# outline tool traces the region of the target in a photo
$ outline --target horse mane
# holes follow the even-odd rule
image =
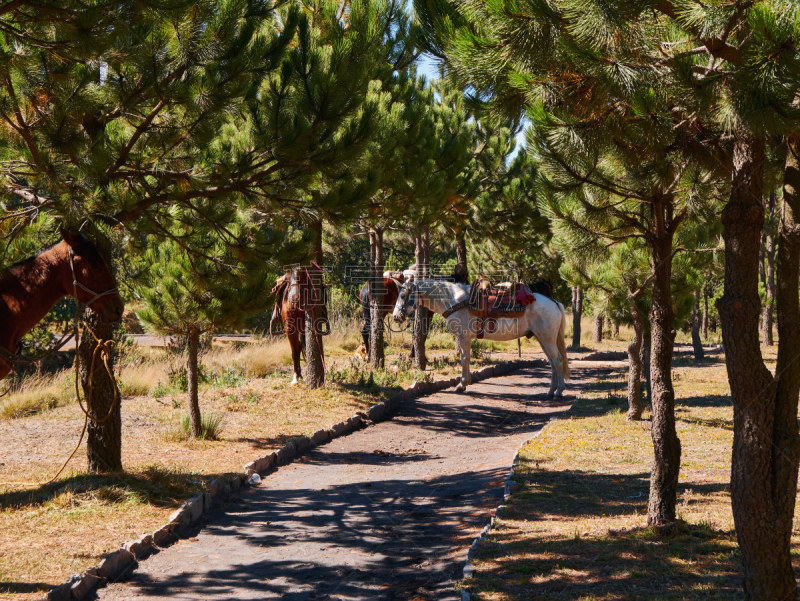
[[[21,259],[6,267],[0,268],[0,281],[4,280],[15,275],[17,270],[31,263],[43,254],[52,250],[62,242],[58,241],[50,246],[34,255]]]
[[[94,244],[81,235],[77,235],[74,240],[74,244],[70,245],[76,254],[86,259],[91,263],[110,265],[111,261],[105,258]],[[16,275],[15,271],[23,267],[32,262],[42,255],[54,249],[61,244],[65,240],[59,240],[32,256],[19,260],[7,267],[0,269],[0,280],[4,280],[8,277]]]
[[[441,299],[447,298],[449,300],[457,300],[459,291],[467,295],[469,286],[464,284],[455,283],[446,279],[434,278],[430,278],[426,280],[420,280],[420,283],[427,282],[428,294],[435,296]],[[445,289],[448,292],[444,293]]]
[[[555,300],[553,294],[554,292],[552,284],[549,280],[539,280],[539,281],[529,284],[528,285],[532,292],[540,294],[549,298],[552,300]]]

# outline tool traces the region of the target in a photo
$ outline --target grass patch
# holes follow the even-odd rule
[[[201,440],[220,440],[222,427],[223,418],[219,415],[214,413],[201,414],[200,434],[197,438]],[[184,415],[181,419],[181,432],[183,441],[191,438],[191,420],[189,415]]]
[[[547,425],[542,434],[522,449],[516,478],[520,485],[487,538],[478,546],[475,577],[462,583],[484,601],[506,601],[521,599],[600,601],[645,599],[669,601],[742,599],[740,558],[730,506],[729,478],[732,437],[732,411],[724,363],[705,362],[698,366],[675,368],[677,430],[683,447],[679,489],[677,529],[666,535],[646,527],[650,466],[653,459],[648,417],[640,423],[625,422],[625,370],[619,370],[589,387],[567,418]],[[794,557],[798,556],[800,537],[793,537]],[[767,350],[768,361],[774,361],[774,350]],[[796,572],[800,573],[800,562],[796,560]]]
[[[74,395],[72,384],[73,380],[66,375],[52,377],[29,377],[16,390],[11,390],[6,398],[0,402],[0,419],[14,419],[34,415],[62,405],[69,401]]]

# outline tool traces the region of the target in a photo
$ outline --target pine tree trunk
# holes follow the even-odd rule
[[[700,291],[696,290],[694,295],[695,297],[695,303],[693,309],[693,317],[691,333],[693,348],[694,361],[702,361],[704,357],[704,351],[700,335],[701,323],[702,320],[700,308]]]
[[[652,526],[665,526],[675,522],[676,514],[677,487],[680,465],[681,448],[675,427],[674,396],[671,374],[674,337],[675,337],[671,285],[672,249],[673,227],[671,198],[653,202],[653,221],[652,242],[653,264],[652,304],[650,313],[651,345],[652,426],[651,431],[654,447],[655,459],[651,474],[648,510],[648,524]]]
[[[430,311],[417,307],[415,311],[414,327],[413,331],[414,363],[415,368],[422,370],[426,369],[427,361],[425,350]],[[425,235],[421,233],[415,236],[415,258],[417,266],[418,279],[424,279],[428,277],[429,267],[426,260],[425,241]]]
[[[191,436],[198,439],[202,434],[202,421],[199,403],[198,386],[198,359],[199,339],[200,333],[198,327],[194,327],[189,331],[188,338],[188,357],[187,364],[188,386],[188,400],[191,431]]]
[[[463,274],[466,283],[469,279],[467,261],[467,255],[466,236],[464,230],[459,230],[456,234],[456,260],[457,272]]]
[[[709,295],[709,291],[707,286],[703,286],[703,303],[702,326],[702,334],[703,340],[707,341],[708,337],[709,321],[709,310],[708,305]]]
[[[319,322],[325,318],[326,310],[322,303],[324,299],[320,298],[310,298],[305,317],[306,364],[305,385],[310,388],[323,387],[325,380],[323,336],[319,334],[318,330],[320,326]],[[313,234],[312,243],[314,261],[321,267],[323,262],[322,247],[322,221],[318,220],[310,226]],[[308,268],[309,277],[313,279],[315,289],[319,291],[323,282],[322,277],[315,268]],[[310,295],[314,293],[309,291]]]
[[[796,346],[788,349],[786,342],[797,344],[797,244],[794,221],[798,207],[792,207],[788,198],[786,204],[793,209],[783,220],[779,259],[779,346],[784,348],[783,363],[780,356],[777,368],[788,367],[790,372],[781,374],[780,385],[783,392],[778,403],[774,380],[763,362],[759,341],[759,246],[764,217],[762,201],[765,139],[740,130],[736,134],[733,151],[732,185],[729,199],[722,213],[725,262],[724,296],[716,302],[721,322],[727,369],[734,409],[734,435],[731,475],[731,500],[738,541],[742,553],[745,596],[749,600],[795,599],[796,585],[789,553],[789,540],[797,474],[797,368],[786,364],[788,353],[796,353]],[[786,177],[790,188],[797,157],[790,152],[787,161]],[[793,327],[784,332],[788,317]],[[785,333],[790,340],[781,339]]]
[[[644,327],[644,318],[634,299],[631,303],[630,309],[633,325],[634,335],[628,346],[629,372],[628,377],[628,408],[626,419],[632,421],[638,421],[642,419],[643,408],[641,387],[642,365],[642,350]]]
[[[90,417],[87,432],[87,451],[88,467],[90,471],[100,473],[121,471],[121,398],[114,382],[109,375],[98,352],[93,370],[92,361],[98,343],[90,332],[85,331],[77,350],[80,363],[79,375],[84,397],[87,401]],[[95,312],[87,310],[85,317],[85,323],[98,338],[104,341],[113,339],[113,324],[103,322]],[[110,366],[113,372],[115,355],[112,351]]]
[[[600,313],[595,316],[594,331],[594,342],[598,343],[602,342],[603,338],[603,334],[604,318]]]
[[[641,355],[641,359],[644,371],[645,383],[646,399],[648,403],[652,403],[651,363],[651,334],[649,324],[646,323],[644,333]]]
[[[770,468],[772,472],[767,479],[775,506],[776,522],[774,543],[779,557],[775,572],[779,580],[774,589],[776,597],[785,591],[788,598],[796,596],[796,587],[791,562],[791,539],[797,490],[798,465],[800,461],[800,436],[797,423],[798,397],[800,390],[800,366],[797,361],[797,350],[800,346],[800,301],[798,293],[800,285],[800,135],[788,139],[784,183],[783,205],[778,234],[778,250],[776,260],[778,286],[774,292],[777,306],[778,352],[776,371],[780,376],[777,383],[775,414],[772,436]],[[773,544],[771,536],[764,544]]]
[[[775,298],[775,239],[772,233],[765,233],[764,240],[765,276],[764,281],[766,294],[765,305],[762,316],[762,341],[765,346],[770,346],[774,345],[773,334],[774,298]],[[769,195],[769,203],[768,207],[770,216],[772,216],[776,200],[774,192]]]
[[[572,291],[572,308],[573,330],[571,349],[576,351],[580,349],[581,345],[581,322],[583,306],[583,292],[580,286],[573,286]]]
[[[371,324],[370,333],[370,362],[373,368],[383,368],[385,363],[384,342],[384,325],[381,308],[386,301],[386,292],[383,282],[384,261],[383,244],[383,229],[375,229],[370,232],[371,255],[373,261],[370,267],[370,320]]]

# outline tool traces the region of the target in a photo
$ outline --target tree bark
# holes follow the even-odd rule
[[[779,356],[778,369],[789,367],[788,373],[781,373],[779,387],[790,394],[782,395],[779,404],[775,381],[763,361],[759,341],[760,300],[758,291],[760,238],[764,220],[764,208],[762,203],[765,138],[741,130],[736,132],[733,151],[732,185],[729,199],[722,213],[723,235],[725,243],[725,272],[724,295],[717,303],[721,323],[727,370],[734,408],[734,434],[731,475],[731,500],[738,541],[742,552],[745,597],[750,600],[795,599],[796,585],[789,554],[789,540],[797,477],[797,404],[798,382],[796,370],[787,365],[787,353],[796,354],[796,347],[788,348],[786,342],[797,342],[797,244],[794,208],[787,199],[786,208],[792,211],[782,219],[779,257],[779,347],[784,349],[783,364]],[[787,157],[786,176],[791,187],[791,172],[797,168],[796,153]],[[795,331],[784,331],[788,319]],[[783,501],[791,499],[791,507],[785,507]]]
[[[692,340],[694,360],[698,362],[704,360],[704,351],[700,334],[702,318],[700,308],[700,291],[696,290],[694,295],[695,297],[695,303],[693,309],[693,317],[691,334]]]
[[[115,382],[109,375],[99,351],[94,360],[94,369],[92,363],[98,343],[91,331],[102,341],[113,340],[113,324],[103,322],[96,313],[88,309],[85,318],[85,322],[91,332],[85,329],[77,351],[80,363],[79,375],[84,397],[87,403],[90,416],[87,432],[87,451],[88,467],[90,471],[99,473],[121,471],[121,398]],[[109,366],[113,372],[115,354],[112,350]]]
[[[775,238],[770,230],[764,233],[764,253],[765,273],[764,282],[766,294],[765,303],[762,315],[762,341],[765,346],[771,346],[774,344],[773,335],[773,323],[775,295]],[[776,200],[775,193],[769,194],[768,207],[769,216],[773,217]]]
[[[581,322],[583,306],[583,292],[580,286],[573,286],[572,291],[572,309],[573,331],[571,350],[579,350],[581,346]]]
[[[373,368],[382,368],[385,364],[384,341],[384,326],[382,308],[386,301],[386,292],[383,281],[384,262],[383,243],[383,229],[376,228],[370,231],[370,243],[372,247],[370,271],[370,362]]]
[[[641,379],[643,369],[642,362],[642,348],[644,329],[644,318],[635,300],[632,300],[630,309],[634,332],[634,336],[628,346],[629,369],[628,380],[628,410],[625,418],[630,421],[637,421],[641,420],[644,407],[642,402]]]
[[[466,236],[464,230],[459,230],[456,234],[456,272],[462,274],[465,282],[469,282],[469,277],[467,261],[467,255]]]
[[[703,290],[703,303],[702,326],[702,334],[703,340],[707,341],[708,337],[709,319],[709,311],[708,307],[709,293],[708,287],[704,285]]]
[[[414,364],[415,368],[422,370],[426,369],[427,361],[425,346],[430,318],[430,311],[416,306],[415,313],[413,335],[414,357]],[[422,279],[429,277],[429,267],[426,255],[426,236],[429,244],[429,235],[427,231],[418,233],[415,237],[415,258],[417,266],[417,278]]]
[[[646,398],[648,403],[652,403],[651,363],[651,334],[649,324],[645,324],[645,328],[641,353],[641,358],[644,371]]]
[[[187,362],[188,390],[188,399],[191,433],[192,437],[197,438],[202,435],[202,422],[199,404],[198,385],[198,354],[200,333],[198,327],[194,327],[189,331],[188,338],[188,358]]]
[[[604,319],[602,315],[598,313],[595,317],[594,330],[594,342],[598,343],[602,342],[603,337],[603,333]]]
[[[774,544],[779,557],[775,571],[777,579],[774,590],[793,598],[797,591],[791,563],[791,539],[797,488],[798,466],[800,462],[800,436],[797,423],[798,399],[800,392],[800,366],[797,361],[797,350],[800,346],[800,301],[798,293],[800,282],[800,134],[787,139],[787,157],[784,175],[783,204],[778,232],[777,271],[778,286],[775,291],[778,321],[778,352],[776,373],[781,375],[777,378],[775,414],[772,436],[770,468],[772,473],[766,480],[764,487],[770,484],[777,520],[775,541],[764,541],[764,546]],[[765,565],[757,572],[770,574]]]
[[[653,269],[652,302],[650,314],[651,344],[652,427],[651,431],[654,447],[655,459],[651,474],[648,510],[648,524],[652,526],[665,526],[675,522],[676,513],[677,487],[680,467],[681,445],[676,432],[674,409],[674,392],[671,375],[674,339],[675,335],[671,285],[672,249],[675,224],[673,220],[673,204],[671,198],[655,199],[652,206],[653,214],[652,235]]]
[[[318,331],[327,316],[327,312],[324,295],[322,293],[323,280],[322,273],[312,266],[308,270],[308,274],[313,283],[313,289],[309,291],[309,296],[315,296],[308,299],[305,317],[306,368],[305,381],[306,386],[310,388],[317,388],[323,386],[325,382],[325,371],[323,337]],[[312,235],[312,248],[314,260],[318,266],[322,267],[323,263],[322,244],[322,221],[318,220],[311,225]]]

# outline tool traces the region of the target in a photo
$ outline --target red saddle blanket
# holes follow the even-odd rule
[[[515,283],[509,287],[489,287],[479,281],[472,285],[468,307],[471,312],[483,318],[499,316],[515,316],[524,312],[526,307],[535,301],[535,297],[528,286],[522,282]]]

